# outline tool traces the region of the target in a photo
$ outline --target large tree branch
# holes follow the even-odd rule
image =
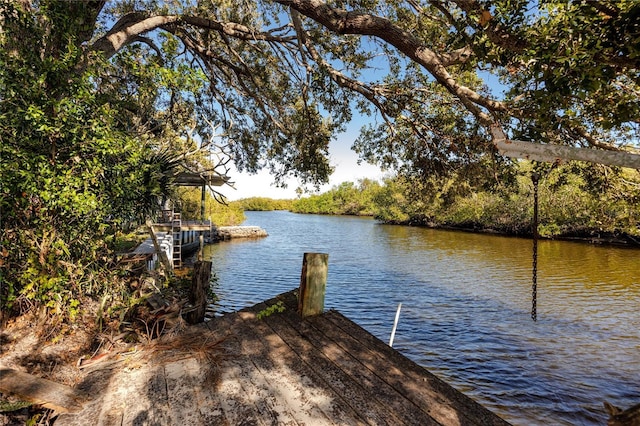
[[[557,145],[512,140],[508,140],[499,124],[495,124],[491,126],[491,131],[493,138],[493,143],[501,154],[509,157],[548,162],[554,162],[570,160],[585,161],[600,164],[640,169],[640,155],[624,151],[613,151]]]
[[[484,123],[491,123],[491,117],[482,108],[494,112],[506,111],[506,107],[503,103],[487,98],[460,84],[448,73],[446,67],[452,63],[463,61],[470,53],[466,48],[442,56],[423,45],[419,39],[395,25],[388,19],[363,13],[349,12],[333,8],[316,0],[282,0],[278,2],[286,5],[319,22],[329,29],[341,34],[355,34],[376,36],[386,41],[427,69],[445,88],[458,97],[469,110]],[[225,36],[247,40],[260,40],[278,42],[295,42],[295,37],[282,37],[267,33],[255,31],[243,25],[232,23],[225,23],[200,17],[171,15],[167,16],[148,16],[136,11],[123,16],[106,35],[96,41],[91,48],[102,52],[108,58],[145,33],[161,27],[167,29],[183,23],[197,27],[214,30]]]
[[[259,99],[260,83],[243,61],[243,56],[234,50],[231,40],[245,40],[257,48],[265,45],[259,42],[277,43],[297,58],[293,50],[301,51],[301,65],[308,68],[309,57],[328,72],[331,79],[339,85],[362,95],[384,114],[386,106],[382,100],[385,95],[381,88],[368,85],[341,73],[320,56],[302,28],[301,21],[296,14],[292,14],[297,36],[285,32],[282,28],[269,31],[259,31],[238,23],[223,22],[196,16],[150,16],[144,13],[134,12],[123,16],[104,37],[97,40],[92,47],[109,57],[128,44],[141,39],[144,33],[157,29],[162,29],[180,36],[187,47],[210,66],[214,63],[219,63],[231,73],[226,84],[255,99],[259,108],[274,121],[274,126],[282,131],[282,124],[271,116]],[[286,6],[313,20],[336,34],[350,34],[374,37],[387,43],[425,69],[441,85],[452,94],[485,126],[490,126],[494,121],[496,115],[503,113],[521,120],[524,113],[505,103],[484,95],[462,84],[446,69],[452,65],[465,62],[471,56],[471,49],[467,47],[451,52],[443,53],[434,51],[420,38],[386,18],[363,12],[348,11],[331,6],[321,0],[274,0],[280,4]],[[479,31],[486,31],[494,43],[517,53],[527,42],[501,28],[500,23],[486,9],[485,3],[478,0],[453,0],[446,2],[430,0],[450,20],[449,9],[464,13],[466,23]],[[202,36],[208,31],[217,33],[226,45],[233,58],[226,62],[207,46]],[[584,129],[569,125],[576,136],[594,146],[600,146],[597,140]],[[418,3],[412,2],[414,9],[422,13]]]
[[[504,103],[485,97],[465,86],[458,83],[449,73],[446,68],[447,62],[438,54],[423,44],[421,40],[393,23],[388,19],[370,14],[357,12],[351,12],[332,7],[318,0],[275,0],[280,4],[290,7],[321,24],[330,30],[339,34],[349,34],[373,36],[385,41],[422,66],[441,84],[451,93],[455,95],[481,122],[488,125],[492,122],[492,118],[483,108],[491,112],[506,112],[507,108]]]
[[[296,38],[277,36],[267,32],[259,32],[240,24],[219,21],[193,16],[165,15],[151,16],[138,12],[132,12],[123,16],[106,35],[97,40],[92,46],[92,50],[101,51],[107,59],[112,56],[126,45],[134,41],[144,33],[160,28],[167,28],[179,24],[185,24],[204,29],[209,29],[234,38],[255,41],[260,40],[264,41],[291,42]]]
[[[179,20],[179,16],[154,16],[148,17],[142,13],[135,12],[124,15],[107,34],[99,39],[92,45],[92,49],[103,53],[106,58],[110,58],[112,56],[128,44],[136,40],[136,38],[147,32],[151,31],[165,25],[173,23]]]

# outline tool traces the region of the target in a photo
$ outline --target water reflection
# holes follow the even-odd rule
[[[531,322],[531,240],[517,238],[382,225],[368,219],[296,215],[285,212],[248,213],[248,224],[264,226],[271,236],[257,241],[233,241],[208,247],[219,281],[220,311],[235,310],[297,287],[303,253],[308,251],[329,252],[329,271],[326,306],[340,311],[385,341],[389,336],[398,302],[404,305],[393,346],[514,424],[604,424],[603,399],[625,407],[640,401],[640,345],[640,320],[637,310],[640,300],[640,251],[543,240],[539,245],[538,302],[538,323]]]

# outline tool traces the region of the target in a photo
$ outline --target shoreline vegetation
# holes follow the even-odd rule
[[[203,213],[197,188],[180,198],[179,177],[197,175],[212,188],[232,184],[230,171],[269,171],[278,182],[292,177],[309,186],[327,181],[332,172],[329,144],[361,116],[365,119],[351,147],[361,160],[394,171],[399,176],[380,182],[345,183],[332,192],[291,202],[292,212],[369,215],[384,223],[430,224],[494,230],[517,235],[530,229],[532,205],[530,172],[540,173],[541,235],[626,235],[640,240],[640,178],[637,171],[601,166],[612,149],[636,170],[640,167],[630,159],[638,150],[640,132],[638,2],[543,2],[533,11],[527,1],[430,1],[420,8],[411,2],[369,2],[344,6],[337,3],[296,2],[290,15],[282,12],[292,2],[137,2],[4,0],[0,10],[0,357],[12,350],[20,353],[19,368],[47,375],[75,355],[97,354],[116,345],[150,341],[179,327],[190,277],[163,265],[148,272],[144,261],[122,262],[119,255],[150,233],[143,224],[153,221],[166,205],[182,212],[182,220],[209,218],[218,226],[243,222],[241,205],[219,205],[209,200]],[[507,137],[528,145],[502,153],[531,159],[530,150],[544,148],[546,165],[510,160],[495,149]],[[18,320],[37,344],[23,353],[4,326]],[[82,334],[88,338],[51,357],[48,346]],[[560,158],[585,158],[593,164],[554,164]],[[28,418],[23,423],[46,424],[47,418]],[[171,303],[159,311],[156,295]],[[215,189],[207,196],[222,197]]]
[[[278,200],[256,197],[230,202],[231,206],[247,211],[287,210],[294,213],[313,214],[370,216],[382,223],[481,233],[487,233],[518,237],[532,237],[533,221],[533,186],[527,165],[523,165],[508,187],[504,185],[488,189],[472,187],[469,182],[457,177],[428,181],[395,177],[385,179],[381,182],[365,179],[356,183],[344,182],[321,194],[315,194],[293,200]],[[621,172],[594,186],[586,177],[569,168],[558,168],[546,172],[539,184],[539,220],[538,233],[540,239],[564,240],[639,248],[640,244],[640,185],[637,171]]]
[[[72,305],[63,300],[52,306],[27,309],[19,315],[0,317],[0,324],[6,326],[0,335],[0,342],[9,348],[3,355],[6,365],[20,368],[26,359],[32,372],[54,381],[71,384],[77,380],[76,360],[89,356],[97,358],[111,352],[149,345],[161,335],[169,335],[185,328],[179,313],[190,281],[189,273],[171,276],[155,271],[150,274],[131,269],[109,284],[118,291],[104,292],[99,302],[94,294],[87,294],[78,299],[83,302]],[[524,237],[531,237],[533,204],[533,188],[528,169],[524,168],[509,181],[493,185],[478,185],[458,176],[429,179],[390,177],[381,182],[370,180],[343,183],[326,192],[292,200],[280,200],[258,197],[220,204],[207,194],[204,214],[218,226],[241,224],[245,218],[244,211],[288,210],[295,213],[370,216],[383,223]],[[560,167],[544,173],[539,186],[540,238],[569,240],[640,248],[640,207],[640,179],[635,171],[589,177]],[[53,412],[33,403],[17,401],[18,406],[0,416],[23,423],[46,420]],[[200,189],[179,189],[179,207],[185,219],[201,218]],[[113,248],[125,251],[141,236],[134,232],[128,234],[122,233],[112,242]],[[156,295],[172,302],[159,313],[150,303]],[[15,301],[18,308],[28,300],[23,296]],[[15,402],[0,394],[0,402]]]

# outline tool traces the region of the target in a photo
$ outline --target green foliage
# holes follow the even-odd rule
[[[250,197],[252,198],[242,199],[234,202],[231,204],[236,204],[240,206],[244,211],[262,211],[285,210],[291,210],[292,200],[276,200],[268,198],[262,197]]]
[[[634,134],[628,124],[640,115],[640,103],[633,93],[638,83],[638,64],[640,37],[638,22],[640,7],[636,2],[626,1],[578,2],[554,1],[541,2],[539,17],[528,26],[522,26],[519,35],[529,43],[521,52],[508,60],[513,63],[527,64],[526,68],[518,65],[518,72],[504,74],[504,81],[513,85],[509,95],[514,98],[527,92],[526,100],[521,101],[520,106],[530,111],[525,117],[535,117],[535,123],[521,123],[520,131],[541,140],[548,139],[550,135],[525,128],[564,128],[562,135],[568,140],[574,140],[578,136],[568,131],[572,126],[595,125],[594,134],[609,137],[624,134]],[[542,111],[555,111],[545,115]]]
[[[406,196],[404,192],[406,181],[401,178],[393,179],[389,178],[384,181],[384,185],[373,198],[376,209],[375,218],[383,221],[387,223],[409,223],[412,216],[416,214],[415,210],[412,207],[412,200]]]
[[[386,169],[397,170],[401,175],[426,177],[434,174],[443,175],[454,169],[478,162],[479,157],[486,155],[489,138],[467,110],[456,102],[455,97],[420,71],[413,70],[411,74],[402,81],[394,81],[392,85],[395,94],[392,100],[398,106],[391,112],[394,125],[390,126],[385,121],[365,126],[354,144],[354,149],[362,158],[371,163],[377,163]],[[460,78],[471,86],[479,90],[481,81],[467,73]]]
[[[43,416],[43,414],[35,414],[27,420],[25,426],[36,426],[40,423],[41,419]]]
[[[159,200],[169,195],[169,173],[175,166],[171,155],[154,149],[131,134],[122,120],[128,114],[96,91],[96,72],[105,65],[96,58],[92,66],[83,66],[83,51],[76,43],[80,29],[72,24],[75,15],[65,16],[62,4],[43,2],[35,12],[25,13],[19,8],[11,10],[11,2],[0,10],[3,33],[0,46],[0,172],[2,178],[0,209],[2,216],[0,306],[3,310],[43,306],[56,315],[73,320],[78,316],[83,297],[99,295],[115,279],[109,243],[118,227],[142,217],[159,207]],[[14,44],[18,34],[25,38]],[[39,51],[33,46],[41,46],[44,51]]]
[[[291,206],[291,211],[297,213],[320,214],[345,215],[356,215],[369,216],[373,215],[373,199],[380,186],[378,182],[368,179],[363,179],[357,184],[350,182],[345,182],[324,193],[294,200]]]
[[[261,319],[272,315],[275,313],[281,313],[283,312],[287,309],[284,305],[283,301],[278,301],[278,302],[274,304],[269,306],[263,310],[257,313],[257,319]]]
[[[245,219],[244,213],[241,206],[235,203],[230,203],[226,205],[219,202],[207,191],[205,194],[205,220],[211,220],[215,225],[222,226],[240,225]],[[177,190],[177,194],[178,200],[176,204],[178,205],[184,220],[201,220],[201,204],[202,196],[201,189],[182,187]]]
[[[21,401],[19,400],[14,402],[10,402],[3,399],[0,402],[0,413],[4,413],[21,410],[21,409],[29,407],[33,405],[31,402]]]
[[[527,235],[531,234],[533,203],[533,185],[530,176],[535,167],[530,162],[520,162],[517,168],[517,177],[514,183],[507,188],[503,187],[489,190],[470,176],[459,174],[447,179],[438,179],[432,184],[400,177],[387,180],[375,199],[377,209],[376,218],[385,222],[462,228],[480,230],[490,230],[516,235]],[[535,169],[543,176],[539,184],[539,234],[545,237],[552,237],[606,233],[613,235],[624,234],[634,236],[640,236],[640,210],[637,202],[640,195],[640,176],[634,170],[617,170],[602,166],[594,167],[576,163],[570,163],[554,168],[544,165],[536,165]]]

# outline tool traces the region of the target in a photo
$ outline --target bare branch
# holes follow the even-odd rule
[[[616,151],[600,150],[589,148],[583,148],[512,140],[508,140],[504,132],[499,124],[494,123],[491,127],[491,131],[493,138],[493,143],[501,154],[509,157],[556,163],[560,161],[573,160],[590,162],[600,164],[640,169],[640,155],[625,151]]]
[[[260,32],[253,29],[237,23],[221,22],[205,18],[190,16],[182,16],[181,21],[199,28],[206,29],[211,29],[231,37],[242,40],[263,41],[288,42],[296,41],[294,37],[288,37],[276,36],[269,32]]]
[[[287,37],[275,36],[267,32],[259,32],[240,24],[234,23],[227,23],[199,17],[171,15],[163,16],[149,16],[140,12],[132,12],[123,16],[106,35],[97,40],[92,46],[92,50],[101,51],[108,58],[112,56],[126,45],[137,40],[137,37],[147,32],[160,28],[166,29],[173,25],[186,24],[205,29],[210,29],[235,38],[245,40],[261,40],[266,41],[289,42],[295,41],[294,37]]]
[[[201,142],[200,146],[193,150],[185,152],[176,157],[171,161],[182,161],[199,153],[214,147],[221,148],[222,146],[214,143],[216,138],[223,138],[229,134],[227,132],[217,133],[217,129],[223,126],[214,124],[206,118],[203,118],[211,128],[212,132],[209,137],[208,141]],[[188,142],[194,140],[193,135],[195,131],[195,125],[187,130],[186,138]]]
[[[388,116],[387,109],[380,101],[375,94],[383,92],[369,86],[364,83],[351,78],[338,71],[322,58],[308,38],[304,29],[298,12],[292,9],[292,19],[299,39],[306,48],[313,61],[327,71],[332,80],[340,86],[348,89],[360,94],[373,104],[378,110],[390,129],[393,130],[393,126]]]
[[[134,42],[138,42],[143,43],[147,45],[152,48],[160,59],[162,62],[164,56],[162,51],[150,38],[141,36],[137,36],[131,41]]]
[[[103,53],[106,58],[109,58],[125,46],[136,40],[137,37],[147,32],[180,20],[178,16],[157,16],[147,17],[143,14],[135,12],[124,15],[107,34],[99,39],[92,45],[92,49]]]

